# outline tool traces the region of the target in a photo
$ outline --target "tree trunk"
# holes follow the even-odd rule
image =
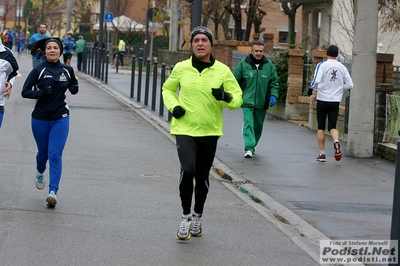
[[[296,12],[292,12],[288,14],[288,23],[289,21],[288,30],[288,45],[290,49],[294,49],[295,47],[296,42],[295,29],[295,20]]]
[[[250,0],[249,2],[249,6],[247,12],[247,17],[245,34],[244,41],[249,41],[251,29],[253,24],[253,22],[255,19],[255,14],[257,10],[257,0]]]
[[[235,0],[234,14],[233,16],[235,23],[235,39],[241,41],[242,41],[242,22],[241,5],[241,1],[239,0]]]

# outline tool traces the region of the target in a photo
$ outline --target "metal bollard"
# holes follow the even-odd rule
[[[92,49],[92,55],[91,70],[91,76],[94,76],[94,63],[95,55],[97,52],[97,48],[93,48],[95,49]]]
[[[159,109],[159,116],[163,116],[164,114],[164,104],[162,94],[162,87],[165,81],[165,74],[166,68],[165,70],[166,64],[164,63],[162,63],[161,76],[160,94]]]
[[[116,59],[115,64],[116,73],[118,73],[119,65],[119,52],[117,52],[115,56],[115,61]]]
[[[344,133],[347,134],[348,132],[349,115],[350,96],[350,93],[349,95],[345,97],[345,111],[344,128]]]
[[[101,67],[102,65],[101,74],[101,81],[104,81],[105,66],[106,62],[106,57],[108,53],[104,47],[102,50],[101,56],[102,54],[101,59],[102,57],[102,62]]]
[[[152,95],[152,99],[151,110],[155,111],[156,99],[157,81],[158,75],[158,62],[156,61],[154,61],[153,72],[153,82]]]
[[[144,105],[147,106],[148,106],[149,90],[150,74],[150,66],[151,60],[149,59],[147,59],[146,71],[146,75],[145,90],[145,94]]]
[[[82,57],[81,67],[81,71],[84,73],[86,73],[86,61],[87,47],[85,46],[84,45]]]
[[[132,64],[131,79],[130,98],[133,98],[134,96],[134,90],[135,74],[135,58],[136,58],[133,54],[132,59]]]
[[[139,64],[138,77],[138,88],[137,97],[137,101],[140,102],[141,97],[141,93],[142,77],[142,70],[143,58],[141,57],[139,57],[139,61],[138,66]]]
[[[105,81],[104,81],[107,85],[108,81],[108,76],[109,62],[108,64],[109,60],[109,52],[107,49],[106,64],[105,77]]]
[[[400,223],[400,164],[400,140],[397,144],[396,166],[395,173],[394,189],[393,204],[392,215],[391,230],[391,234],[390,239],[393,240],[398,240],[400,243],[400,233],[399,229]],[[400,136],[400,130],[399,128],[398,133]]]
[[[85,73],[89,75],[90,73],[90,64],[91,56],[90,51],[91,53],[91,48],[87,48],[87,65],[85,69],[86,72]]]

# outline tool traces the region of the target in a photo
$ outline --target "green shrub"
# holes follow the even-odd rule
[[[286,101],[286,97],[288,85],[287,79],[288,81],[288,50],[284,50],[284,51],[277,53],[271,60],[275,67],[277,71],[279,87],[279,93],[278,102],[281,103],[285,103]]]

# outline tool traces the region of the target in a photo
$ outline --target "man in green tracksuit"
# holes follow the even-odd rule
[[[243,115],[243,124],[242,133],[244,140],[245,148],[244,146],[245,153],[244,158],[251,158],[254,156],[255,148],[261,136],[267,108],[275,105],[278,98],[278,78],[276,70],[271,61],[264,56],[264,43],[258,41],[253,43],[252,44],[252,49],[250,54],[241,60],[235,70],[234,75],[238,81],[243,91],[243,103],[242,107]]]

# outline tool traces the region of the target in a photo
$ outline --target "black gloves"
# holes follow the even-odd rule
[[[74,85],[68,88],[68,89],[72,95],[74,95],[78,93],[79,87],[80,86]]]
[[[225,92],[222,86],[219,88],[212,88],[212,93],[216,100],[220,101],[224,101],[229,103],[232,99],[232,95],[229,93]]]
[[[50,95],[52,93],[53,87],[51,86],[45,86],[41,91],[41,95],[42,97],[46,97]]]
[[[222,86],[219,88],[212,88],[212,93],[215,98],[219,101],[221,101],[221,100],[229,103],[232,99],[232,95],[229,93],[225,92],[223,87]]]
[[[179,105],[175,107],[174,108],[172,114],[174,118],[178,119],[184,115],[186,111],[180,106]]]
[[[308,96],[311,96],[313,93],[313,89],[310,87],[309,86],[307,93]]]

